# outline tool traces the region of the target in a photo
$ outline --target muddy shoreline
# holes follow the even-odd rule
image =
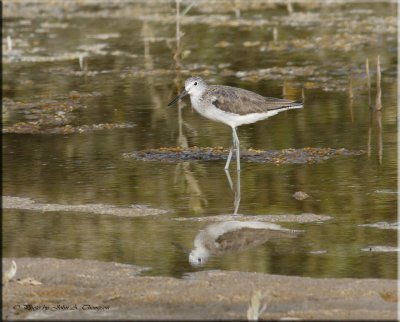
[[[56,212],[60,211],[73,212],[83,212],[98,215],[111,215],[123,217],[134,217],[155,216],[168,213],[168,211],[163,209],[156,209],[143,205],[131,205],[128,207],[117,207],[113,205],[99,204],[81,204],[77,205],[57,204],[43,203],[37,202],[31,198],[10,196],[2,196],[2,209],[18,209],[41,212]]]
[[[144,276],[139,274],[147,269],[134,265],[88,260],[64,260],[52,258],[3,258],[3,267],[8,270],[13,259],[18,267],[16,275],[3,286],[3,320],[28,319],[128,319],[132,320],[155,319],[239,319],[246,320],[250,300],[257,291],[264,296],[262,302],[266,304],[266,309],[259,319],[305,319],[309,320],[334,319],[364,319],[395,320],[397,315],[397,280],[382,279],[316,278],[274,275],[246,272],[222,271],[201,271],[185,275],[183,279],[159,276]]]

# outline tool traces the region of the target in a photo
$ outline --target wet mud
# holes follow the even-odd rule
[[[358,226],[363,227],[368,227],[382,229],[398,230],[399,228],[400,227],[398,222],[388,223],[390,222],[376,222],[378,223],[368,224],[362,224]]]
[[[109,215],[125,217],[138,217],[159,215],[168,213],[168,210],[156,209],[141,205],[132,205],[128,207],[117,207],[112,205],[98,204],[65,205],[61,204],[39,203],[29,198],[6,196],[2,196],[2,205],[3,209],[19,209],[43,212],[57,212],[61,211],[74,212],[80,212],[104,215]]]
[[[2,128],[2,133],[29,134],[62,134],[83,133],[101,130],[105,130],[121,128],[132,128],[135,124],[125,123],[111,123],[89,124],[79,125],[75,124],[77,119],[76,111],[82,110],[86,108],[85,102],[85,98],[101,96],[101,94],[96,92],[90,93],[80,93],[76,91],[71,91],[68,97],[60,97],[49,99],[41,99],[31,102],[25,102],[15,101],[7,98],[3,100],[3,113],[18,113],[20,121]]]
[[[269,151],[249,149],[241,151],[241,159],[245,161],[262,163],[287,164],[300,164],[321,162],[337,156],[358,156],[365,152],[361,150],[356,151],[343,148],[339,149],[327,148],[317,148],[307,147],[299,149],[286,149],[278,151]],[[136,151],[124,154],[124,158],[145,161],[171,162],[172,163],[186,161],[207,161],[226,160],[230,150],[220,147],[215,148],[207,147],[193,147],[187,148],[175,147],[169,148],[163,147],[158,149],[152,149],[140,151]]]
[[[265,305],[265,311],[260,315],[260,319],[303,319],[312,320],[333,319],[360,320],[364,319],[395,320],[397,312],[397,285],[395,280],[383,279],[313,278],[273,275],[247,272],[203,271],[188,274],[182,279],[161,276],[155,277],[140,275],[146,268],[133,265],[89,260],[42,258],[14,258],[18,269],[14,278],[3,285],[3,305],[2,316],[4,320],[27,319],[53,320],[60,319],[66,320],[121,319],[137,320],[144,319],[196,319],[200,320],[217,319],[246,320],[250,301],[256,293],[262,295],[261,304]],[[2,261],[5,268],[11,266],[11,259],[6,258]],[[33,284],[17,282],[29,278],[38,282]]]
[[[333,219],[333,217],[326,215],[321,215],[309,213],[304,213],[302,214],[296,214],[274,215],[245,215],[239,214],[235,215],[229,214],[212,216],[194,217],[180,217],[174,218],[174,220],[181,221],[187,221],[210,222],[214,222],[234,220],[247,221],[254,221],[269,222],[273,223],[278,222],[308,223],[319,223]]]

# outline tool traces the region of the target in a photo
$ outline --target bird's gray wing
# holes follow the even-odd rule
[[[242,115],[253,113],[260,113],[280,109],[284,109],[292,107],[301,106],[301,102],[284,99],[265,97],[253,92],[244,89],[220,85],[212,85],[208,87],[207,95],[207,99],[211,101],[214,106],[224,111]]]

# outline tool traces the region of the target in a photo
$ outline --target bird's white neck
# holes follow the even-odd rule
[[[188,93],[192,99],[193,98],[197,99],[199,98],[203,95],[207,88],[205,85],[199,85],[195,87],[191,87],[188,91]]]

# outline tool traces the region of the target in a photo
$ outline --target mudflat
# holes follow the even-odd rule
[[[17,265],[17,271],[14,277],[8,281],[3,281],[3,305],[2,316],[3,320],[28,319],[92,319],[127,319],[131,320],[160,319],[225,319],[229,320],[246,319],[250,301],[256,294],[260,294],[260,308],[265,304],[265,309],[259,319],[305,319],[309,320],[334,319],[362,319],[397,320],[397,281],[385,279],[318,278],[272,275],[259,273],[224,271],[201,271],[188,274],[180,279],[169,277],[144,275],[148,268],[112,262],[103,262],[92,260],[41,258],[3,258],[3,269],[6,273],[14,260]]]

